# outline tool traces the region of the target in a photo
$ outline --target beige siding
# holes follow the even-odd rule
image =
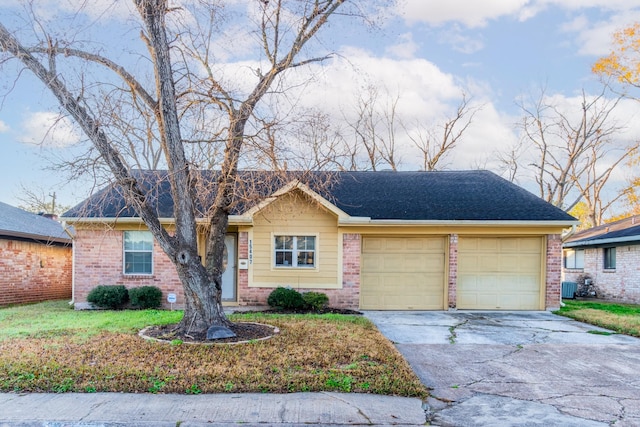
[[[445,266],[445,239],[441,237],[379,237],[365,236],[363,240],[362,255],[362,275],[360,308],[367,309],[402,310],[411,309],[416,310],[443,309],[444,302]]]
[[[460,236],[458,247],[458,259],[457,308],[462,309],[491,309],[536,310],[543,309],[541,296],[543,239],[539,237],[468,237]]]
[[[252,233],[252,279],[249,286],[262,287],[290,286],[294,288],[341,288],[340,277],[341,270],[339,261],[341,256],[337,223],[337,217],[300,192],[296,191],[281,197],[254,215],[254,225]],[[316,268],[276,268],[274,260],[274,239],[276,235],[316,236]]]

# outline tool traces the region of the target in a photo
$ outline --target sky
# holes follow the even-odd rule
[[[613,33],[640,20],[640,0],[447,0],[402,0],[388,9],[376,12],[383,18],[379,28],[374,30],[338,22],[326,29],[322,39],[336,54],[330,60],[299,71],[301,80],[313,76],[298,104],[302,106],[318,106],[329,112],[346,111],[345,99],[355,99],[357,88],[372,84],[398,100],[398,112],[410,123],[434,124],[451,114],[464,94],[479,109],[465,134],[462,148],[451,153],[445,165],[447,169],[466,169],[482,167],[502,173],[494,155],[518,142],[519,137],[516,125],[523,114],[518,104],[521,99],[538,95],[542,89],[560,105],[576,106],[582,90],[596,95],[602,87],[591,71],[592,64],[611,50]],[[19,67],[8,63],[0,71],[0,170],[1,176],[0,201],[19,206],[22,186],[49,194],[56,193],[58,203],[74,206],[94,190],[91,181],[77,180],[70,182],[52,167],[52,160],[69,157],[78,152],[82,135],[65,119],[60,120],[55,102],[38,81],[23,72],[16,84]],[[130,3],[123,0],[37,0],[35,12],[45,20],[58,20],[63,35],[65,22],[72,26],[80,20],[60,20],[83,3],[91,26],[83,29],[82,37],[96,36],[117,41],[104,50],[118,58],[118,48],[137,38],[137,32],[127,28]],[[252,61],[242,39],[229,34],[234,49],[217,51],[217,59],[231,70],[238,70]],[[625,101],[616,109],[624,128],[621,137],[632,139],[640,137],[639,102]],[[0,0],[0,21],[11,30],[25,26],[19,0]],[[419,167],[415,151],[408,140],[401,140],[401,169],[416,171]],[[526,188],[532,189],[531,177],[523,171],[517,182]],[[626,172],[621,170],[617,179],[622,180]],[[228,0],[240,5],[246,0]]]

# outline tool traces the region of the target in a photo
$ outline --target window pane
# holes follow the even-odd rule
[[[146,251],[152,251],[153,247],[153,238],[150,232],[146,231],[124,231],[124,246],[125,250]]]
[[[276,236],[275,239],[275,248],[278,249],[289,249],[289,250],[293,249],[293,237],[291,236]]]
[[[309,252],[303,251],[305,252],[298,252],[298,255],[297,260],[298,266],[314,266],[315,264],[315,253],[313,252]]]
[[[616,267],[616,248],[605,248],[604,251],[604,268],[607,269],[615,269]]]
[[[314,250],[315,248],[315,237],[313,236],[298,236],[297,239],[297,249],[300,250]]]
[[[575,255],[575,251],[570,249],[569,249],[565,251],[565,268],[575,268],[575,261],[576,263]]]
[[[125,252],[125,273],[130,274],[152,274],[152,254],[149,252]]]
[[[276,265],[279,266],[292,266],[293,254],[292,252],[282,251],[276,251]]]
[[[584,267],[584,250],[580,249],[582,250],[576,250],[575,253],[575,268],[579,269],[583,269]]]

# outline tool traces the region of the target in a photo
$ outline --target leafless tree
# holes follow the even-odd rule
[[[450,152],[456,147],[460,140],[471,124],[475,115],[483,106],[471,106],[469,100],[464,93],[462,99],[458,105],[455,114],[445,120],[443,124],[429,125],[417,121],[415,128],[407,131],[408,136],[421,153],[422,159],[422,170],[427,171],[439,170],[443,165],[443,161]]]
[[[342,16],[366,17],[360,7],[371,7],[372,3],[342,0],[250,1],[245,6],[253,8],[247,17],[248,25],[257,24],[257,32],[247,32],[246,37],[256,36],[262,60],[259,67],[242,82],[244,89],[225,73],[216,56],[212,42],[218,31],[228,30],[231,26],[224,26],[225,2],[193,2],[176,9],[170,6],[167,0],[133,0],[142,25],[141,38],[146,50],[147,69],[133,71],[109,58],[100,51],[87,49],[88,44],[74,45],[73,40],[57,40],[38,23],[27,27],[40,31],[40,42],[27,46],[32,40],[0,24],[0,50],[4,55],[3,61],[16,59],[40,80],[85,133],[122,190],[128,204],[133,207],[175,267],[185,293],[185,311],[180,330],[203,334],[211,325],[230,326],[221,306],[221,278],[224,238],[228,224],[228,216],[236,200],[238,170],[247,134],[257,134],[258,123],[254,119],[260,112],[260,101],[267,96],[276,96],[287,89],[285,75],[287,70],[328,59],[328,54],[314,55],[312,49],[303,51],[338,10]],[[146,195],[146,190],[132,172],[135,164],[114,141],[117,128],[102,121],[109,103],[104,102],[113,88],[121,93],[131,93],[130,107],[147,120],[153,131],[149,140],[161,148],[174,203],[175,232],[171,234],[162,226]],[[191,152],[219,155],[219,176],[209,212],[209,235],[206,246],[206,267],[201,264],[198,254],[196,222],[199,175],[188,157]],[[96,66],[112,73],[108,80],[100,80],[104,73],[96,72]],[[109,118],[121,117],[123,112],[114,112]],[[145,128],[135,130],[142,136]]]
[[[540,196],[549,202],[569,212],[578,202],[584,200],[590,211],[590,219],[595,226],[601,224],[603,212],[625,191],[620,191],[607,202],[603,200],[604,190],[614,169],[637,150],[639,143],[625,143],[618,140],[618,134],[623,128],[614,120],[614,111],[620,100],[619,97],[607,98],[605,89],[596,96],[589,96],[583,90],[579,107],[574,111],[569,111],[547,97],[543,91],[531,106],[520,104],[524,115],[521,124],[524,144],[528,145],[533,157],[528,165],[534,172],[535,178]]]
[[[401,162],[396,141],[397,128],[400,124],[397,115],[397,108],[400,96],[382,96],[378,87],[370,84],[358,93],[358,98],[354,108],[355,117],[351,119],[352,111],[344,113],[344,117],[349,133],[345,136],[348,152],[348,162],[343,168],[350,170],[373,170],[386,169],[397,170]]]

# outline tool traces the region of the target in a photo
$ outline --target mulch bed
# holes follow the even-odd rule
[[[179,340],[185,343],[216,344],[221,343],[236,343],[256,340],[265,339],[277,333],[277,328],[267,325],[255,323],[243,322],[234,323],[229,327],[236,335],[237,337],[212,340],[206,340],[206,334],[187,334],[177,330],[177,324],[149,327],[144,332],[144,336],[166,341],[170,341]]]
[[[277,333],[277,328],[269,325],[247,322],[235,322],[229,327],[236,335],[237,337],[211,340],[207,340],[206,334],[187,334],[177,330],[178,324],[174,324],[150,327],[144,330],[143,336],[159,340],[168,341],[180,340],[185,343],[200,344],[228,344],[244,342],[255,340],[265,339]],[[239,311],[238,313],[292,314],[325,314],[362,315],[360,311],[328,307],[319,311],[304,309],[280,310],[282,309],[269,309],[249,311]]]

